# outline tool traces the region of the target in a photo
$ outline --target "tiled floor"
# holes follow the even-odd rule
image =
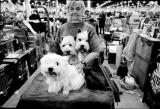
[[[147,105],[141,102],[142,98],[137,90],[132,91],[124,90],[123,94],[121,95],[120,96],[121,102],[117,103],[115,103],[115,108],[128,108],[126,109],[131,108],[144,109],[148,109]],[[39,73],[39,69],[37,69],[37,71],[31,76],[29,80],[27,80],[25,84],[18,90],[20,91],[14,92],[16,93],[12,96],[11,97],[2,107],[9,108],[14,108],[16,107],[18,102],[19,102],[19,99],[21,95],[27,88],[30,84],[34,77]],[[115,73],[116,71],[116,67],[113,65],[109,65],[107,61],[104,61],[104,65],[106,65],[112,73]]]

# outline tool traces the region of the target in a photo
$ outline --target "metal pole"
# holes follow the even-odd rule
[[[28,20],[30,15],[31,15],[31,6],[30,1],[32,0],[24,0],[25,4],[24,2],[25,6],[25,10],[26,16],[26,20]]]
[[[59,4],[58,0],[55,0],[56,6],[56,17],[58,17],[59,8]]]
[[[140,1],[138,1],[137,10],[138,12],[140,8]]]

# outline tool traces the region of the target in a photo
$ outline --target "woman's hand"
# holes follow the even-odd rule
[[[85,69],[85,65],[80,62],[79,63],[77,66],[76,64],[78,72],[81,73],[83,69],[84,67]]]
[[[77,66],[78,66],[78,69],[82,69],[86,66],[80,62]]]

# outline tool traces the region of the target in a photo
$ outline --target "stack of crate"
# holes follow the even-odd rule
[[[40,58],[44,55],[45,45],[45,41],[46,43],[45,38],[45,34],[41,33],[43,34],[31,35],[29,35],[29,41],[28,39],[29,47],[34,48],[36,48],[37,59],[39,62]]]
[[[0,100],[0,105],[1,105],[17,90],[23,85],[26,81],[37,69],[38,65],[37,63],[36,50],[35,48],[30,48],[27,50],[23,50],[25,51],[20,50],[12,53],[13,54],[10,54],[3,59],[3,63],[1,64],[0,65]]]
[[[158,99],[156,102],[155,97],[157,95],[154,95],[151,86],[150,79],[154,69],[154,64],[159,61],[157,57],[160,52],[160,40],[155,38],[150,37],[146,35],[140,34],[137,39],[135,55],[133,68],[132,75],[135,79],[136,81],[139,85],[140,89],[144,92],[143,101],[144,102],[152,109],[158,109],[160,105],[160,103]]]
[[[14,93],[15,89],[14,85],[15,87],[14,75],[14,71],[11,66],[10,64],[0,64],[0,106],[4,104],[5,103],[7,99],[9,99],[10,96]]]

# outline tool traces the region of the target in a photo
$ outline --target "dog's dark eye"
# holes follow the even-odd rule
[[[80,41],[81,41],[81,39],[77,39]]]
[[[72,44],[69,44],[69,46],[72,46]]]
[[[56,63],[57,67],[59,64],[57,61]]]
[[[63,48],[65,45],[62,45]]]

